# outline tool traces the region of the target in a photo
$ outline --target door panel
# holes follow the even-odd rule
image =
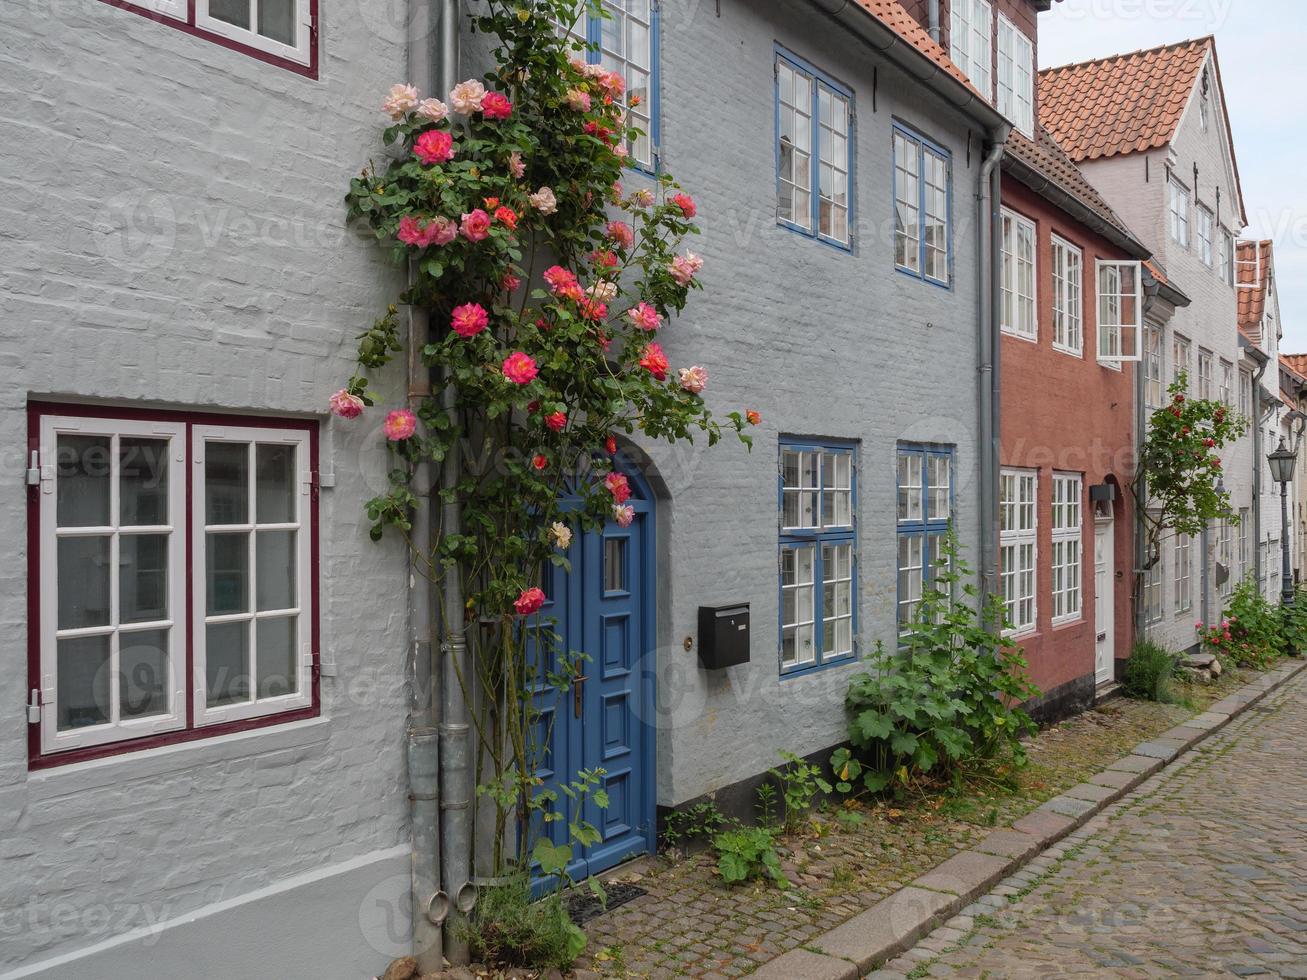
[[[1096,523],[1095,530],[1095,680],[1100,685],[1113,679],[1114,642],[1115,576],[1113,522],[1107,521]]]

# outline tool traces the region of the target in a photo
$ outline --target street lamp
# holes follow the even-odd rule
[[[1288,528],[1287,490],[1288,484],[1293,476],[1296,460],[1296,452],[1287,447],[1284,437],[1280,436],[1278,448],[1267,456],[1272,478],[1280,487],[1282,514],[1282,531],[1281,535],[1282,555],[1282,603],[1287,606],[1293,604],[1294,594],[1291,578],[1288,537],[1284,530]]]

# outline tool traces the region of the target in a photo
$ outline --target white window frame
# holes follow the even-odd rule
[[[1169,180],[1169,232],[1172,241],[1187,249],[1190,243],[1190,197],[1188,189],[1172,176]]]
[[[785,227],[844,249],[852,248],[854,213],[855,120],[853,94],[825,73],[786,51],[778,50],[775,57],[775,99],[777,118],[777,222]],[[788,146],[782,135],[788,121],[794,134],[788,145],[790,164],[788,173],[784,172],[782,150]],[[790,190],[789,214],[783,213],[781,192],[787,186]],[[806,184],[800,180],[798,163],[806,158],[807,166]],[[808,90],[802,98],[796,91],[800,80]],[[805,196],[806,212],[798,206],[798,194]],[[842,230],[835,221],[838,215],[844,216]],[[799,133],[803,133],[807,146],[800,146]],[[841,181],[843,204],[837,201]],[[791,90],[789,101],[784,96],[786,85]]]
[[[194,425],[192,432],[192,563],[197,572],[192,604],[193,715],[196,728],[266,716],[306,707],[312,704],[312,625],[314,618],[312,579],[311,524],[312,483],[309,434],[306,430],[218,425]],[[257,638],[250,636],[250,700],[243,703],[207,706],[206,629],[208,622],[249,622],[251,633],[257,633],[254,623],[259,619],[296,617],[297,684],[295,693],[257,698]],[[207,442],[249,443],[250,449],[248,523],[205,527],[207,490],[204,471]],[[207,616],[207,532],[211,530],[250,533],[247,588],[249,610],[243,613]],[[257,611],[256,530],[296,530],[296,581],[298,604],[288,610]],[[295,474],[296,520],[290,523],[257,524],[254,445],[287,445],[296,447]]]
[[[1192,390],[1194,383],[1194,377],[1191,367],[1190,360],[1192,353],[1192,344],[1190,340],[1177,332],[1173,335],[1172,350],[1172,361],[1171,384],[1178,380],[1180,374],[1184,373],[1186,380],[1186,390]]]
[[[310,0],[295,0],[295,45],[289,45],[258,33],[253,27],[245,29],[218,19],[210,14],[211,0],[195,0],[195,26],[212,34],[226,38],[251,48],[306,66],[311,64],[312,42],[312,26]],[[250,25],[257,25],[259,0],[248,0],[250,7]]]
[[[1002,331],[1016,337],[1037,342],[1038,336],[1038,319],[1037,300],[1038,290],[1037,227],[1033,221],[1013,211],[1004,208],[1001,213],[1002,227]],[[1022,273],[1028,269],[1029,293],[1023,291]],[[1021,253],[1028,243],[1029,257]]]
[[[1240,580],[1247,577],[1250,565],[1251,517],[1249,508],[1239,508],[1238,560]]]
[[[1145,328],[1145,346],[1143,362],[1145,407],[1150,412],[1161,408],[1165,405],[1166,389],[1164,367],[1164,332],[1162,328],[1148,323]]]
[[[992,5],[986,0],[952,0],[950,20],[950,46],[952,59],[986,98],[991,98],[993,82],[992,74],[993,46],[993,18]]]
[[[1236,255],[1235,240],[1233,234],[1222,226],[1220,232],[1220,245],[1221,249],[1220,266],[1220,274],[1223,282],[1232,287],[1235,283],[1235,263]]]
[[[1084,318],[1083,313],[1083,250],[1054,233],[1051,237],[1052,246],[1051,253],[1053,301],[1053,348],[1079,358],[1083,355]]]
[[[1165,618],[1165,595],[1162,586],[1162,572],[1166,566],[1165,541],[1159,541],[1157,561],[1145,571],[1143,586],[1144,615],[1146,624],[1157,624]]]
[[[185,726],[186,636],[185,609],[186,582],[185,519],[185,423],[174,422],[43,415],[40,426],[40,491],[39,498],[40,584],[39,633],[41,728],[42,754],[62,752],[178,730]],[[119,573],[111,572],[109,580],[109,625],[58,630],[58,540],[62,537],[110,536],[109,567],[118,570],[122,532],[119,513],[118,448],[121,436],[168,439],[167,524],[131,527],[130,533],[168,534],[168,616],[161,620],[131,624],[125,631],[119,623]],[[61,529],[57,527],[57,441],[60,434],[106,436],[111,439],[109,525]],[[58,676],[57,639],[110,635],[109,686],[110,722],[58,731]],[[164,714],[125,720],[118,717],[120,709],[118,658],[122,633],[168,628],[168,711]]]
[[[187,18],[187,0],[126,0],[131,6],[167,17],[185,22]]]
[[[1228,408],[1233,408],[1233,385],[1234,367],[1231,362],[1222,358],[1219,362],[1220,373],[1218,387],[1218,400]]]
[[[1184,534],[1176,534],[1174,541],[1175,562],[1174,567],[1174,598],[1175,612],[1177,616],[1190,612],[1193,604],[1192,585],[1192,536]]]
[[[1197,233],[1198,249],[1200,260],[1211,269],[1214,265],[1214,216],[1212,211],[1202,204],[1198,204],[1196,208],[1198,228]]]
[[[1205,400],[1210,400],[1212,396],[1212,390],[1215,361],[1215,357],[1212,351],[1200,347],[1197,356],[1197,398]]]
[[[1251,416],[1252,390],[1252,373],[1240,368],[1239,375],[1239,390],[1238,394],[1240,415],[1246,418]]]
[[[1051,539],[1052,583],[1051,600],[1052,625],[1058,625],[1079,621],[1083,615],[1084,574],[1083,569],[1083,477],[1079,474],[1054,472],[1052,479],[1052,534]]]
[[[1098,300],[1097,306],[1096,329],[1099,362],[1138,361],[1142,359],[1143,302],[1142,275],[1142,263],[1138,261],[1100,260],[1096,260],[1096,289]],[[1133,316],[1128,318],[1125,311],[1129,305],[1133,307]]]
[[[1033,633],[1037,627],[1038,615],[1037,587],[1038,571],[1038,472],[1034,470],[1005,468],[1000,473],[1000,509],[1001,521],[1000,544],[1000,581],[1006,616],[1010,625],[1010,636],[1019,637]]]
[[[1231,523],[1227,520],[1223,520],[1218,523],[1217,546],[1217,561],[1225,566],[1227,570],[1227,580],[1219,587],[1220,595],[1227,596],[1231,594],[1235,581],[1235,573],[1233,565],[1233,536]]]
[[[1032,41],[1018,29],[1012,21],[1000,12],[998,20],[997,110],[1011,120],[1026,137],[1033,139],[1034,58]]]

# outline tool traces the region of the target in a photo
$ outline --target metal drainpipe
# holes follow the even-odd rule
[[[929,12],[929,34],[932,40],[939,44],[941,39],[940,18],[940,0],[930,0],[928,12]]]
[[[1254,376],[1252,384],[1253,418],[1249,421],[1254,425],[1252,466],[1253,472],[1253,498],[1251,504],[1251,510],[1253,517],[1253,534],[1254,572],[1258,590],[1262,591],[1261,528],[1261,499],[1263,450],[1260,402],[1259,398],[1260,382],[1266,371],[1268,361],[1260,365]]]
[[[431,579],[409,566],[409,652],[412,659],[412,681],[406,755],[411,805],[411,880],[413,953],[423,973],[443,970],[443,932],[439,918],[430,913],[443,905],[439,876],[439,749],[432,684],[432,622],[433,600]],[[430,374],[421,354],[429,339],[429,316],[425,307],[408,307],[407,403],[415,415],[432,392]],[[430,41],[430,0],[410,0],[406,44],[410,83],[424,94],[430,92],[433,74]],[[418,491],[413,515],[412,540],[425,548],[432,542],[431,465],[423,463],[417,467],[413,481]],[[415,271],[410,264],[409,283],[415,281]]]
[[[463,592],[460,574],[450,573],[445,575],[442,601],[441,684],[441,718],[439,724],[441,801],[440,873],[449,902],[444,954],[453,966],[466,965],[471,959],[464,925],[476,902],[476,887],[470,880],[472,859],[470,734],[469,706],[464,695],[464,684],[472,681],[466,637]],[[437,91],[443,94],[451,90],[458,80],[460,37],[457,0],[437,0]],[[458,483],[461,470],[461,452],[456,440],[442,464],[440,482],[442,490],[451,491],[442,504],[441,525],[443,536],[456,536],[461,533],[461,505],[452,492]],[[457,388],[445,377],[441,404],[452,417],[457,414]],[[454,432],[462,431],[455,419]]]
[[[978,453],[979,457],[980,597],[982,607],[996,591],[997,575],[998,500],[1000,377],[1000,311],[997,297],[1001,295],[1001,226],[999,219],[1001,203],[1001,160],[1009,130],[1005,128],[991,132],[992,146],[982,165],[977,181],[977,242],[978,264],[977,287],[979,332],[978,389],[979,426]],[[997,630],[1000,624],[989,623],[990,628]]]

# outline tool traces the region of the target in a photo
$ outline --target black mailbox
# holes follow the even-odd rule
[[[749,603],[721,606],[699,606],[699,655],[702,665],[708,669],[719,669],[748,662],[750,658]]]

